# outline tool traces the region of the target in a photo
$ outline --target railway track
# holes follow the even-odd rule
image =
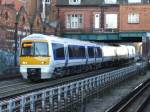
[[[86,78],[92,76],[100,74],[107,72],[109,72],[113,70],[117,69],[119,68],[116,67],[112,68],[108,68],[100,70],[89,72],[88,73],[84,73],[72,76],[66,77],[61,78],[56,80],[57,79],[48,80],[40,82],[32,82],[27,80],[23,80],[20,78],[15,79],[6,81],[6,80],[0,82],[0,100],[2,100],[18,96],[19,95],[27,93],[32,92],[43,89],[49,87],[51,87],[67,83],[78,80]]]
[[[60,79],[54,80],[49,80],[45,82],[33,83],[34,82],[24,81],[21,82],[25,82],[24,84],[19,81],[14,80],[14,82],[19,83],[17,84],[12,86],[10,85],[11,90],[6,89],[6,91],[3,90],[7,87],[2,87],[0,91],[3,91],[0,94],[1,99],[0,100],[0,111],[5,111],[14,112],[12,111],[20,112],[18,111],[25,112],[30,112],[28,111],[37,112],[41,112],[50,111],[54,112],[69,110],[67,111],[82,110],[82,104],[84,104],[86,100],[92,98],[90,97],[94,96],[103,89],[111,85],[128,78],[136,75],[136,73],[146,67],[146,63],[141,63],[137,64],[137,63],[129,66],[125,66],[120,68],[110,68],[92,72],[85,73]],[[18,84],[24,86],[18,86]]]
[[[21,79],[20,77],[15,79],[9,80],[8,81],[4,80],[0,82],[1,87],[0,88],[0,100],[8,99],[14,97],[19,96],[19,95],[27,93],[32,92],[43,89],[50,87],[51,87],[64,84],[74,81],[83,79],[89,77],[101,74],[103,73],[112,71],[118,69],[128,66],[130,66],[128,65],[132,63],[128,63],[128,64],[120,66],[121,67],[105,68],[95,71],[93,71],[85,73],[80,74],[67,77],[59,78],[61,79],[56,79],[48,80],[40,82],[35,82],[37,83],[30,81]]]
[[[129,94],[125,97],[119,102],[115,105],[106,111],[107,112],[149,112],[150,102],[150,79],[146,80],[146,81],[142,83],[137,87]]]

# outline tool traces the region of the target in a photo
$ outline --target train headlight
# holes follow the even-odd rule
[[[25,61],[23,61],[22,64],[26,65],[28,63]]]
[[[42,61],[41,64],[45,64],[47,62]]]

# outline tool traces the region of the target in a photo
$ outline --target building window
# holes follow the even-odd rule
[[[95,15],[94,13],[94,27],[95,29],[99,29],[100,27],[100,22],[101,16],[100,18],[100,13],[96,13]]]
[[[128,3],[141,3],[141,0],[128,0]]]
[[[139,23],[139,14],[137,13],[129,13],[128,16],[128,23]]]
[[[81,14],[68,14],[66,20],[66,28],[77,29],[82,28],[83,24],[83,15]]]
[[[50,4],[50,0],[43,0],[43,3],[48,4]]]
[[[72,5],[80,5],[81,1],[82,0],[69,0],[69,4]]]
[[[105,28],[108,29],[116,29],[118,27],[117,14],[106,14],[105,17]]]
[[[105,0],[105,4],[116,4],[117,2],[117,0]]]

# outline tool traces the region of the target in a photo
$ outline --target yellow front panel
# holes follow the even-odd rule
[[[39,57],[25,56],[27,57],[21,56],[20,59],[20,65],[48,65],[50,62],[50,57]]]

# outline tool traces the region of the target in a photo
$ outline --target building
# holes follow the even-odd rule
[[[148,15],[150,15],[150,10],[149,12],[150,4],[150,0],[57,0],[58,15],[60,23],[60,31],[63,36],[67,37],[76,38],[84,40],[101,41],[137,41],[137,42],[142,40],[142,37],[147,35],[148,34],[146,33],[150,31],[150,20]]]
[[[27,0],[1,0],[1,18],[3,22],[5,20],[6,26],[8,25],[15,29],[16,22],[19,30],[21,35],[35,32],[49,34],[56,34],[65,37],[75,38],[84,40],[101,41],[141,41],[143,36],[146,36],[150,29],[149,10],[150,0]],[[3,11],[7,9],[11,11]]]
[[[58,1],[57,7],[58,5],[59,9],[59,13],[61,18],[62,23],[62,27],[63,27],[65,31],[69,32],[74,31],[80,31],[80,30],[84,32],[99,32],[112,30],[118,30],[118,26],[119,26],[117,19],[118,21],[119,10],[119,6],[118,4],[109,6],[103,5],[100,0],[95,0],[95,2],[93,1],[84,0],[80,3],[69,3],[69,2],[65,4],[63,0],[61,0],[61,2]],[[113,24],[112,24],[109,18],[111,17],[114,18],[115,22],[114,20]],[[99,4],[101,3],[102,5]]]
[[[150,4],[139,4],[135,5],[131,4],[132,5],[120,5],[120,31],[150,31],[150,18],[149,20],[150,16]]]
[[[12,46],[14,45],[12,45],[14,41],[14,30],[16,19],[16,14],[20,7],[21,7],[21,3],[18,2],[13,0],[1,0],[0,3],[0,13],[1,11],[0,16],[0,34],[1,32],[0,39],[0,44],[1,42],[0,47],[2,49],[12,49]],[[20,27],[22,23],[23,23],[21,20],[20,25]]]
[[[39,33],[53,34],[55,33],[58,22],[57,22],[55,17],[56,13],[55,14],[56,6],[55,8],[56,0],[14,0],[0,0],[0,33],[1,31],[0,39],[0,43],[4,43],[5,40],[5,44],[1,44],[0,47],[6,49],[13,49],[12,44],[14,43],[15,31],[18,30],[17,35],[16,37],[18,41],[23,37],[24,37],[29,34],[34,32]]]

